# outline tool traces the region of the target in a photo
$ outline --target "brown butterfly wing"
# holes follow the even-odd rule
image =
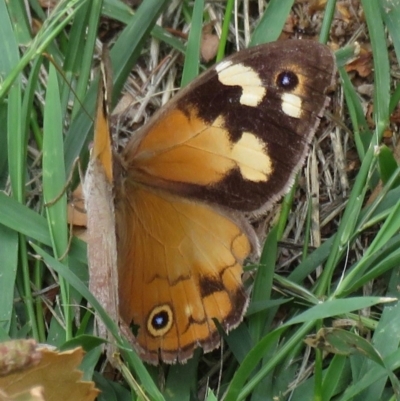
[[[157,364],[160,358],[167,363],[182,362],[192,356],[194,348],[201,346],[207,351],[214,349],[219,343],[219,337],[213,318],[217,319],[226,331],[236,327],[240,321],[247,305],[247,299],[243,289],[241,278],[243,260],[251,253],[250,230],[245,221],[234,221],[206,205],[195,203],[163,193],[159,193],[133,184],[123,188],[126,192],[124,197],[117,196],[116,206],[119,270],[119,283],[120,315],[124,322],[138,326],[137,343],[143,351],[142,358],[151,363]]]
[[[328,47],[311,41],[292,40],[272,43],[248,49],[234,55],[208,71],[184,89],[165,107],[133,138],[124,151],[124,158],[129,175],[135,181],[160,188],[179,195],[213,203],[241,211],[252,212],[265,209],[287,190],[304,159],[310,142],[326,104],[326,91],[332,85],[336,70],[334,56]]]
[[[200,345],[208,352],[220,342],[213,319],[217,319],[227,331],[238,324],[242,319],[247,303],[241,280],[243,261],[257,245],[255,233],[243,217],[243,212],[255,212],[266,207],[288,189],[295,173],[303,161],[311,138],[326,103],[325,92],[332,82],[335,71],[333,54],[325,46],[305,41],[291,41],[259,46],[234,55],[208,71],[181,92],[165,107],[130,141],[120,157],[114,160],[114,179],[120,314],[124,323],[137,326],[137,341],[143,352],[143,358],[151,363],[183,361],[192,356],[194,348]]]

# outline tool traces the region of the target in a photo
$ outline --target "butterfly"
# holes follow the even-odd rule
[[[199,345],[206,353],[214,349],[221,343],[215,319],[227,333],[242,321],[249,299],[242,282],[243,262],[252,254],[258,254],[260,245],[247,216],[263,213],[289,189],[306,156],[311,141],[327,103],[326,91],[333,85],[336,69],[334,56],[327,46],[304,40],[288,40],[253,47],[234,54],[208,70],[178,93],[173,99],[152,116],[148,123],[135,133],[121,153],[113,151],[109,126],[107,84],[104,73],[99,92],[94,141],[87,176],[86,190],[89,236],[88,249],[92,291],[100,298],[107,311],[126,327],[136,328],[135,346],[143,360],[153,364],[185,362]]]

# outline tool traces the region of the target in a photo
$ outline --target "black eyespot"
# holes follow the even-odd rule
[[[298,76],[292,71],[281,71],[283,72],[279,73],[276,79],[276,85],[280,87],[286,91],[290,91],[294,90],[297,86],[299,82]]]
[[[151,322],[152,327],[156,330],[159,330],[164,328],[168,325],[169,321],[169,316],[166,310],[159,312],[152,317]]]
[[[163,304],[157,306],[153,308],[148,317],[147,320],[146,326],[148,333],[154,337],[161,337],[165,335],[170,330],[173,325],[174,321],[174,315],[172,310],[169,304]]]

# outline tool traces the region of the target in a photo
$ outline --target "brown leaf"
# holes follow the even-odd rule
[[[346,22],[348,23],[351,22],[352,16],[352,15],[349,8],[351,6],[346,2],[338,2],[336,5],[336,9],[339,14],[341,19]]]
[[[70,201],[67,206],[67,215],[68,223],[75,226],[86,227],[87,225],[87,218],[82,187],[80,183],[77,188],[73,192]]]
[[[315,14],[316,12],[324,10],[327,2],[327,0],[311,0],[308,5],[308,14],[311,16]]]
[[[218,36],[212,33],[214,23],[211,22],[203,27],[201,46],[201,56],[204,62],[208,62],[215,58],[218,49],[219,41]]]
[[[39,0],[39,3],[42,8],[52,8],[56,7],[60,0]]]
[[[394,138],[393,137],[393,131],[391,129],[387,128],[386,128],[383,133],[383,138],[388,139]]]
[[[21,392],[11,397],[7,395],[7,394],[0,390],[0,401],[46,401],[45,397],[44,396],[44,391],[43,387],[39,386],[30,389],[26,391]]]
[[[400,107],[397,107],[393,112],[390,117],[390,122],[391,122],[395,124],[400,124]]]
[[[282,33],[289,34],[293,34],[295,30],[295,19],[293,15],[291,14],[290,13],[286,19]]]
[[[374,107],[372,103],[368,103],[366,113],[366,119],[368,124],[371,129],[374,129],[375,125],[374,117],[373,115]]]
[[[43,387],[44,399],[47,401],[59,400],[68,401],[94,401],[99,392],[95,387],[93,382],[87,382],[81,381],[83,373],[77,369],[81,362],[85,351],[80,348],[63,352],[52,351],[45,348],[36,350],[41,353],[41,359],[38,364],[22,371],[10,374],[0,378],[0,388],[11,398],[23,393],[39,387]]]
[[[362,77],[366,77],[370,75],[372,71],[372,52],[363,48],[361,48],[358,57],[354,60],[345,66],[346,71],[349,72],[353,71],[357,73],[358,73],[358,75]]]
[[[166,31],[170,33],[170,34],[174,36],[182,39],[187,40],[188,36],[188,34],[181,31],[182,30],[173,29],[175,28],[171,28],[165,27]]]
[[[67,220],[70,225],[72,225],[72,234],[83,241],[87,242],[88,238],[87,227],[87,216],[86,212],[84,196],[82,186],[82,184],[79,184],[72,194],[71,199],[67,205]]]

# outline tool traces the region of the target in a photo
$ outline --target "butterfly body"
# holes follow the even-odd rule
[[[245,216],[263,212],[286,192],[305,157],[309,144],[326,104],[326,89],[332,85],[335,71],[334,57],[327,47],[309,41],[287,41],[263,45],[235,54],[209,70],[185,88],[154,116],[131,140],[115,161],[116,165],[113,178],[118,267],[119,311],[121,319],[128,325],[138,325],[137,342],[143,358],[150,363],[186,361],[198,345],[208,352],[219,344],[219,336],[213,318],[228,332],[240,323],[249,301],[241,280],[243,262],[252,252],[257,254],[259,246],[256,235]]]

